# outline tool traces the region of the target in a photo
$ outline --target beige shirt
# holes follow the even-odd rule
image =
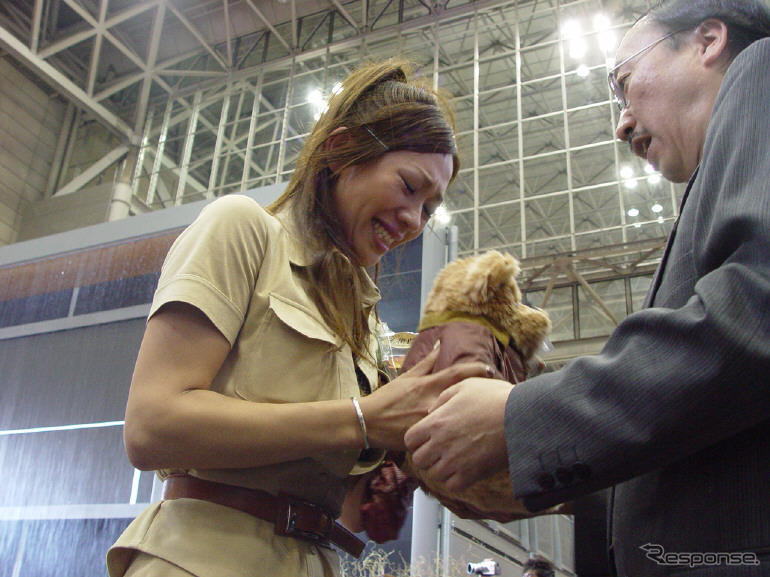
[[[210,388],[225,395],[256,402],[279,403],[342,399],[360,395],[351,348],[329,329],[307,291],[306,268],[309,264],[300,239],[289,222],[270,215],[253,200],[242,195],[228,195],[208,205],[194,223],[183,232],[171,248],[162,269],[150,316],[171,301],[183,301],[201,309],[233,346]],[[359,450],[330,452],[309,458],[266,466],[240,469],[190,470],[190,474],[215,481],[265,490],[275,494],[280,491],[310,501],[338,514],[344,497],[346,476],[372,470],[382,458],[382,452],[371,462],[358,462]],[[116,545],[146,551],[177,563],[173,539],[158,539],[159,531],[151,529],[152,525],[168,524],[161,512],[170,510],[170,503],[155,507],[129,527]],[[359,366],[374,391],[378,383],[376,366],[359,360]],[[374,324],[373,306],[379,299],[379,292],[372,282],[365,290],[365,306],[371,310],[371,320]],[[163,478],[177,471],[165,470],[158,473]],[[356,416],[351,402],[351,419]]]

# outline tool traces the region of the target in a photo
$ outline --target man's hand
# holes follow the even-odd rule
[[[508,463],[504,430],[504,417],[507,398],[512,389],[511,384],[505,381],[482,378],[469,378],[443,391],[427,416],[407,430],[405,437],[406,448],[411,452],[414,466],[420,470],[420,475],[444,486],[451,491],[462,491],[478,481],[502,470],[507,470]]]

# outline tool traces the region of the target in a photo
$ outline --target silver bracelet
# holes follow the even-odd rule
[[[365,445],[365,449],[370,449],[370,446],[368,438],[364,416],[361,409],[357,398],[351,397],[358,420],[363,437]]]

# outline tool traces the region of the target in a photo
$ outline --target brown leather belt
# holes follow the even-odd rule
[[[366,545],[352,533],[335,521],[333,516],[317,505],[283,495],[276,496],[264,491],[210,481],[187,475],[167,477],[164,484],[163,499],[168,500],[182,498],[203,500],[239,510],[258,518],[275,524],[275,533],[311,541],[326,546],[332,543],[354,557],[358,558]]]

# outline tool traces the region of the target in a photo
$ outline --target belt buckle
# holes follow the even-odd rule
[[[334,521],[322,507],[309,502],[293,499],[282,495],[280,500],[284,501],[282,509],[276,522],[275,529],[276,533],[285,536],[291,536],[315,542],[322,543],[328,542],[333,528]],[[316,530],[309,530],[306,528],[297,528],[297,521],[301,508],[311,509],[319,518],[324,520],[324,526],[320,527]]]

